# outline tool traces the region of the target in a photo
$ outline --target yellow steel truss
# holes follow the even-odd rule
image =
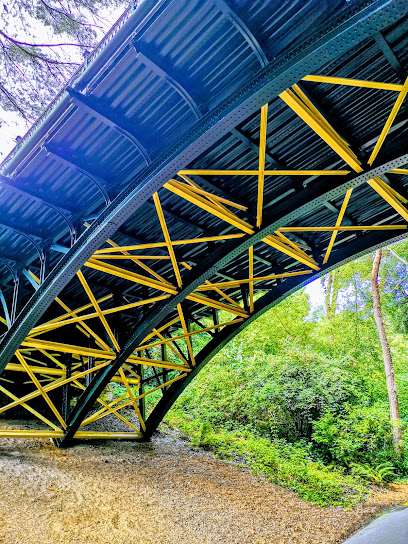
[[[70,309],[59,297],[54,300],[65,312],[36,325],[27,336],[16,353],[16,360],[7,365],[4,381],[13,383],[12,377],[25,372],[34,389],[20,398],[1,384],[0,391],[9,398],[9,403],[0,408],[0,414],[19,405],[52,430],[0,430],[0,436],[28,436],[62,438],[67,423],[48,393],[69,386],[81,391],[86,390],[87,379],[113,362],[120,351],[118,340],[108,320],[110,315],[128,311],[138,311],[147,305],[156,304],[179,294],[183,284],[183,273],[193,267],[176,254],[174,247],[232,240],[247,240],[259,231],[263,223],[265,176],[344,176],[351,173],[349,169],[265,170],[268,133],[268,105],[264,104],[260,112],[258,169],[185,169],[179,171],[177,179],[168,180],[161,191],[169,191],[190,205],[205,211],[239,232],[177,240],[171,239],[158,192],[153,195],[158,230],[165,240],[122,246],[108,238],[105,247],[99,248],[76,275],[88,299],[78,309]],[[175,314],[165,323],[151,330],[110,381],[122,389],[110,403],[101,395],[97,400],[99,407],[82,422],[81,428],[109,415],[118,419],[129,428],[129,432],[103,433],[90,430],[76,432],[75,438],[140,438],[147,426],[138,404],[145,397],[186,377],[197,363],[192,341],[195,335],[206,335],[244,321],[254,312],[254,285],[269,282],[268,289],[275,280],[310,274],[328,263],[339,232],[407,229],[407,224],[355,225],[341,226],[353,191],[351,187],[345,194],[335,225],[314,226],[288,225],[265,235],[260,243],[293,260],[294,272],[270,270],[266,275],[254,275],[254,261],[257,257],[257,246],[252,243],[248,250],[248,276],[225,281],[207,280],[184,298],[202,310],[207,308],[231,316],[220,323],[207,324],[195,330],[189,330],[186,319],[187,306],[177,303]],[[348,143],[329,123],[298,84],[280,94],[281,100],[315,132],[356,173],[363,173],[363,165]],[[246,206],[202,189],[190,176],[257,176],[257,189],[254,198],[256,213],[252,223]],[[383,145],[390,128],[408,92],[408,79],[403,85],[316,75],[305,76],[304,81],[326,84],[351,86],[368,89],[381,89],[399,94],[367,164],[372,165]],[[89,269],[145,287],[145,296],[140,300],[112,306],[113,292],[97,299],[87,278]],[[378,176],[367,182],[404,220],[408,221],[407,199]],[[326,232],[331,234],[323,259],[309,255],[298,238],[291,239],[291,233]],[[158,386],[141,389],[143,375],[138,373],[139,367],[149,367],[162,372],[163,379]],[[55,331],[68,331],[77,326],[84,339],[84,345],[55,341]],[[249,313],[233,296],[244,285],[248,285]],[[171,263],[171,273],[176,279],[177,286],[155,269],[156,264],[165,262]],[[43,399],[51,411],[53,420],[28,404],[35,399]],[[107,262],[119,260],[143,270],[144,274]],[[167,255],[141,254],[137,252],[162,248]],[[63,353],[73,357],[72,368],[68,370]],[[408,175],[408,169],[398,168],[389,173]],[[38,277],[30,270],[32,279],[39,283]],[[0,322],[7,326],[7,320],[0,316]],[[185,346],[182,350],[177,343],[180,339]],[[90,359],[93,364],[88,368],[84,367]],[[89,345],[90,339],[94,341],[94,348]],[[130,408],[136,420],[128,412]],[[92,320],[93,328],[87,323]]]

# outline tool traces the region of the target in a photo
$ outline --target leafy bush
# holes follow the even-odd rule
[[[354,376],[351,364],[347,360],[330,358],[311,349],[294,345],[286,346],[277,356],[267,355],[261,351],[246,355],[242,350],[226,349],[210,366],[206,367],[178,401],[177,406],[182,407],[190,414],[206,421],[215,427],[219,426],[227,430],[249,429],[264,437],[275,438],[283,438],[291,442],[295,442],[304,438],[311,439],[314,422],[326,413],[339,413],[345,403],[362,402],[364,386],[360,378]]]
[[[371,406],[351,405],[344,406],[344,412],[340,414],[328,413],[314,423],[313,441],[319,445],[319,451],[326,460],[337,462],[345,466],[350,466],[354,463],[375,465],[380,463],[396,461],[392,443],[392,430],[389,418],[389,410],[385,404],[379,402]]]

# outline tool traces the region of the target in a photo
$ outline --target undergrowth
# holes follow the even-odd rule
[[[303,448],[288,443],[282,440],[272,442],[268,439],[256,436],[246,430],[233,432],[216,429],[199,419],[190,419],[183,409],[174,408],[165,416],[164,425],[179,430],[184,436],[189,438],[193,446],[213,451],[217,456],[251,468],[254,473],[265,475],[271,481],[294,491],[303,499],[317,504],[321,506],[338,506],[349,507],[361,500],[368,491],[368,487],[359,477],[345,474],[343,469],[338,467],[329,467],[320,462],[309,459]]]

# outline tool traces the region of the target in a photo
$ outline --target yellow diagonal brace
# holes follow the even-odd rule
[[[206,242],[240,238],[244,236],[243,232],[238,234],[227,234],[219,236],[214,236],[182,240],[172,241],[172,246],[179,245],[183,245],[199,243],[206,243]],[[95,254],[102,254],[116,252],[125,250],[129,251],[134,250],[139,250],[143,249],[167,247],[167,243],[163,242],[154,243],[134,245],[117,248],[104,248],[96,251]]]
[[[192,366],[195,366],[195,361],[191,340],[189,336],[188,337],[188,332],[183,312],[181,306],[181,304],[177,304],[177,309],[180,320],[185,337],[185,339],[187,346]]]
[[[99,416],[100,414],[105,413],[105,415],[108,415],[107,411],[109,411],[109,413],[115,413],[111,410],[114,405],[119,403],[120,402],[124,399],[128,397],[128,396],[127,392],[126,392],[109,403],[106,404],[105,408],[101,408],[83,421],[80,426],[82,427],[83,426],[88,424]],[[132,393],[137,389],[133,388]]]
[[[165,292],[172,294],[177,294],[177,289],[169,284],[163,284],[157,281],[116,266],[101,262],[95,259],[91,258],[84,265],[88,267],[118,277],[143,285]]]
[[[95,340],[97,345],[104,348],[106,344],[88,325],[84,323],[84,324],[78,327],[82,334],[88,337],[91,335]],[[76,311],[72,311],[59,297],[56,297],[55,300],[66,312],[71,313],[76,316]],[[29,273],[38,284],[39,282],[39,278],[33,274],[29,269],[28,271]]]
[[[210,290],[214,287],[229,288],[236,287],[242,284],[248,284],[250,285],[257,282],[274,280],[275,279],[283,278],[301,275],[308,274],[312,273],[312,270],[303,270],[301,271],[284,273],[265,276],[253,277],[230,281],[221,282],[210,286],[201,286],[196,289],[200,292]]]
[[[46,392],[50,391],[67,384],[77,379],[79,379],[92,372],[94,372],[110,364],[109,361],[107,361],[90,369],[88,369],[68,378],[64,379],[59,379],[48,385],[43,388]],[[29,401],[41,395],[40,391],[37,390],[7,405],[0,408],[0,414],[16,406]]]
[[[40,413],[35,410],[25,403],[21,403],[21,407],[22,406],[36,417],[55,430],[58,431],[61,429],[58,427]],[[19,400],[18,397],[6,389],[2,386],[0,386],[0,391],[4,393],[6,395],[14,400],[14,401]]]
[[[235,306],[239,308],[241,308],[239,304],[226,294],[224,292],[217,288],[215,288],[215,290],[218,294],[224,298],[229,302]],[[180,263],[188,269],[191,270],[192,268],[188,263],[184,262]],[[205,280],[205,283],[208,285],[212,285],[210,281],[209,280]]]
[[[314,259],[304,252],[300,247],[295,244],[293,245],[284,241],[280,236],[273,235],[269,235],[266,240],[262,240],[270,245],[274,244],[276,245],[272,247],[276,247],[280,251],[289,255],[303,263],[313,267],[314,266],[318,266]]]
[[[92,356],[101,359],[114,359],[117,355],[108,347],[108,351],[91,348],[43,340],[35,338],[27,338],[22,342],[22,346],[48,350],[64,353],[79,354],[77,355]]]
[[[249,224],[241,219],[225,207],[218,203],[216,204],[202,197],[193,191],[192,188],[186,185],[180,184],[175,180],[171,179],[164,186],[179,196],[220,218],[233,224],[239,228],[245,231],[252,228]]]
[[[244,211],[246,211],[247,207],[230,200],[208,192],[202,189],[195,184],[190,185],[190,189],[195,192],[210,199],[215,205],[216,201]],[[181,178],[192,183],[188,177],[184,175],[180,175]],[[180,183],[181,187],[185,185]],[[177,180],[173,180],[177,182],[178,184]]]
[[[218,201],[206,195],[206,198],[201,197],[195,190],[192,186],[176,181],[178,180],[171,179],[168,183],[175,188],[184,193],[183,199],[184,198],[191,202],[193,200],[196,202],[200,202],[204,205],[208,204],[208,205],[213,211],[217,211],[223,215],[233,220],[240,222],[241,225],[249,225],[237,216]]]
[[[98,313],[96,312],[91,314],[85,314],[81,316],[68,319],[61,321],[57,323],[50,324],[46,324],[35,327],[31,332],[29,337],[33,336],[31,333],[35,332],[37,334],[43,333],[50,330],[67,325],[78,322],[80,322],[97,317],[98,317]],[[171,296],[167,294],[136,302],[123,305],[118,307],[101,310],[102,315],[108,315],[114,313],[124,311],[136,307],[147,304],[153,303],[157,301],[163,300]]]
[[[171,241],[170,237],[164,216],[161,205],[159,197],[157,192],[153,194],[153,198],[159,220],[165,240],[169,253],[174,271],[177,281],[178,287],[182,287],[182,281],[177,261]]]
[[[179,322],[179,317],[176,317],[171,320],[158,328],[153,330],[155,330],[159,332],[161,332],[167,329],[176,323]],[[156,332],[151,332],[145,337],[141,343],[141,344],[145,343],[153,337],[156,336]]]
[[[349,189],[346,194],[336,222],[336,227],[340,226],[342,221],[349,201],[353,189]],[[325,264],[328,260],[336,238],[337,236],[338,230],[334,230],[331,237],[323,262]]]
[[[157,336],[161,339],[160,343],[166,343],[171,351],[172,351],[174,355],[181,359],[184,365],[189,366],[187,361],[174,347],[171,342],[174,340],[173,338],[167,339],[156,329],[152,329],[156,336]],[[134,352],[142,351],[145,349],[147,349],[152,346],[149,344],[150,345],[145,345],[141,348],[137,348]]]
[[[120,414],[116,412],[110,411],[110,410],[107,403],[105,403],[102,399],[98,398],[97,401],[100,404],[105,408],[109,410],[112,414],[127,425],[135,431],[139,433],[139,429],[136,427],[127,419]],[[72,383],[78,388],[82,390],[86,390],[86,387],[76,380]]]
[[[128,256],[133,262],[146,271],[155,277],[158,281],[165,283],[169,283],[164,278],[148,266],[141,262],[139,256],[133,256],[126,251],[121,251],[122,255],[124,256]],[[117,248],[120,246],[112,240],[111,239],[107,239],[107,243],[111,246]],[[89,222],[84,222],[85,226],[90,226]]]
[[[352,152],[348,152],[339,142],[340,136],[336,138],[333,137],[332,132],[328,132],[325,127],[325,126],[320,123],[305,105],[292,91],[288,89],[279,95],[282,100],[307,124],[348,164],[352,167],[355,172],[362,172],[362,168]]]
[[[175,337],[165,338],[161,333],[157,333],[157,335],[161,340],[136,348],[135,352],[141,351],[164,344],[168,345],[170,347],[171,342],[191,336],[205,332],[218,329],[223,327],[243,321],[243,318],[237,318],[220,324],[214,325],[197,330],[189,332],[186,334],[182,334],[174,336]]]
[[[69,318],[74,316],[74,314],[76,315],[81,312],[93,307],[92,303],[83,306],[73,311],[68,312],[58,317],[46,322],[41,325],[50,325]],[[111,294],[101,298],[97,301],[99,305],[100,304],[105,301],[113,297],[113,295]],[[30,333],[31,335],[31,332],[38,329],[38,327],[35,327]]]
[[[253,246],[250,246],[248,250],[249,275],[249,299],[250,312],[251,314],[254,310],[254,284],[252,280],[253,280]]]
[[[310,262],[314,263],[315,261],[310,257],[294,242],[284,235],[279,230],[274,233],[280,238],[288,245],[294,248],[299,254],[309,258]]]
[[[182,175],[178,176],[188,183],[189,188],[205,197],[217,207],[224,211],[229,211],[225,206],[210,193],[201,189],[196,183],[191,180],[192,179],[185,175]],[[177,179],[172,181],[178,183]],[[234,204],[236,203],[230,203],[232,204],[230,205]],[[180,184],[183,186],[185,185]]]
[[[224,298],[229,302],[235,306],[239,308],[241,308],[241,307],[238,302],[235,301],[225,293],[223,291],[216,287],[214,287],[214,289],[218,294]],[[208,280],[206,280],[205,283],[207,285],[214,285]]]
[[[94,295],[81,271],[80,270],[76,273],[84,289],[95,309],[99,317],[101,322],[107,333],[116,351],[119,351],[120,349],[119,345],[105,317],[100,308]],[[110,349],[108,345],[106,345],[106,349]]]
[[[316,120],[329,135],[338,142],[342,149],[356,160],[358,159],[350,149],[349,144],[339,135],[305,94],[298,85],[294,84],[292,88]]]
[[[66,377],[66,371],[60,368],[42,367],[38,367],[30,365],[29,367],[31,371],[35,374],[45,375],[48,377],[55,376]],[[11,371],[22,372],[26,372],[24,367],[22,365],[15,363],[8,363],[5,370]],[[140,383],[140,379],[138,376],[137,379],[133,378],[128,378],[129,383],[138,385]],[[115,375],[111,380],[117,383],[123,383],[119,376]],[[77,377],[80,373],[78,372],[73,372],[71,375]],[[81,364],[72,368],[77,368],[83,366]]]
[[[122,251],[122,257],[130,259],[141,268],[149,273],[153,276],[159,281],[163,283],[170,283],[166,279],[156,272],[151,268],[141,261],[140,256],[134,256],[126,251]],[[120,246],[114,242],[110,238],[106,241],[113,247],[117,248]]]
[[[368,161],[368,165],[372,165],[380,150],[395,118],[399,111],[406,96],[408,91],[408,77],[404,84],[403,88],[400,92],[391,112],[381,133],[372,152]]]
[[[264,237],[263,242],[298,261],[309,266],[315,270],[319,270],[318,264],[311,260],[311,259],[308,255],[303,252],[301,253],[293,248],[285,244],[276,237],[269,236],[265,238]]]
[[[187,371],[185,372],[192,370],[183,365],[181,365],[167,361],[158,360],[131,355],[126,361],[135,364],[141,364],[154,367],[170,369],[170,370]]]
[[[253,227],[233,214],[225,212],[216,206],[211,202],[201,197],[201,196],[186,188],[181,189],[178,185],[172,184],[172,180],[164,184],[165,188],[170,191],[191,203],[234,226],[247,233],[253,234]]]
[[[26,362],[24,358],[18,350],[15,355],[22,365],[40,393],[61,425],[63,429],[66,429],[66,423],[57,409],[42,386]]]
[[[259,156],[258,181],[257,196],[257,219],[256,223],[257,227],[260,227],[262,223],[263,199],[264,190],[265,162],[266,141],[267,125],[268,108],[268,104],[266,104],[261,108],[260,125],[260,133]]]
[[[309,75],[303,78],[304,81],[309,81],[349,86],[358,87],[396,91],[400,91],[403,89],[403,85],[398,84],[394,84],[379,82],[354,79],[337,77],[314,75]]]
[[[134,398],[138,400],[150,394],[179,380],[186,377],[188,374],[184,373],[156,387],[151,389],[148,391]],[[81,427],[100,419],[109,414],[106,412],[102,412],[100,411],[84,420],[81,424]],[[112,409],[115,412],[130,405],[133,401],[128,401]],[[114,403],[110,403],[109,407],[110,406],[115,403],[120,399],[116,399]]]
[[[375,177],[367,182],[386,202],[387,202],[408,222],[408,211],[401,203],[398,198],[388,192],[384,187],[380,178]]]
[[[201,296],[197,294],[192,294],[186,297],[187,299],[209,307],[211,307],[241,316],[246,318],[248,316],[244,309],[235,306],[231,306],[209,298]]]
[[[141,415],[137,402],[134,397],[128,382],[122,368],[121,369],[120,367],[119,372],[125,385],[129,398],[131,401],[136,414],[139,420],[141,427],[143,431],[146,431],[146,426],[144,421]]]
[[[378,178],[379,182],[388,193],[392,195],[403,203],[407,203],[408,201],[408,200],[399,193],[380,178]]]

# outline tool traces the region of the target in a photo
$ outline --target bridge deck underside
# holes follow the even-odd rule
[[[2,166],[0,207],[1,339],[0,417],[34,417],[33,429],[1,429],[0,436],[48,436],[63,446],[75,438],[149,438],[176,398],[218,350],[259,315],[308,282],[347,261],[406,235],[408,216],[407,46],[408,8],[405,2],[336,2],[336,16],[329,14],[324,3],[309,1],[300,8],[276,2],[224,1],[145,1],[134,13],[128,12]]]

